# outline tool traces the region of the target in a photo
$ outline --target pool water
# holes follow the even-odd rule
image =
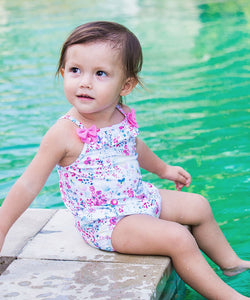
[[[34,1],[0,0],[0,105],[1,109],[0,146],[0,204],[12,185],[24,170],[38,149],[40,141],[47,130],[69,107],[64,97],[62,81],[56,80],[54,76],[61,45],[70,31],[79,24],[95,20],[110,20],[119,22],[130,28],[140,39],[144,53],[144,67],[141,75],[147,90],[139,88],[126,99],[127,104],[135,108],[142,138],[162,159],[173,165],[181,165],[192,174],[192,184],[188,190],[192,192],[200,193],[210,201],[216,219],[233,247],[242,258],[249,259],[250,223],[249,186],[250,180],[249,100],[250,42],[249,44],[250,10],[248,0],[229,1],[187,0],[149,0],[85,1],[55,0]],[[63,204],[59,193],[57,173],[53,171],[46,185],[32,205],[37,208],[62,208]],[[227,283],[245,295],[250,296],[249,282],[250,274],[246,272],[233,278],[222,277]],[[174,188],[172,183],[160,180],[154,175],[143,172],[144,179],[149,181],[161,188]],[[191,289],[187,288],[185,299],[204,299]],[[219,269],[209,261],[213,268],[221,275]]]

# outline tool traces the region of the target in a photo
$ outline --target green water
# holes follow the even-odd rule
[[[144,53],[144,65],[142,76],[148,90],[139,89],[127,98],[127,103],[135,108],[141,131],[141,136],[160,157],[170,163],[182,165],[192,174],[192,185],[188,191],[200,193],[209,199],[216,219],[235,250],[245,259],[250,259],[249,243],[250,239],[249,168],[249,119],[250,11],[249,0],[227,1],[155,0],[122,0],[90,1],[52,0],[34,1],[0,0],[0,105],[1,109],[0,138],[0,204],[11,186],[24,170],[36,152],[42,137],[47,130],[69,107],[65,100],[61,81],[56,81],[54,75],[61,45],[67,35],[75,26],[88,21],[104,19],[120,22],[129,27],[141,40]],[[34,202],[32,207],[53,208],[63,207],[59,192],[57,175],[54,171],[44,188]],[[233,278],[222,277],[225,281],[240,292],[250,297],[249,282],[249,273],[245,273]],[[153,175],[144,173],[144,177],[159,187],[173,188],[173,184],[160,180]],[[188,288],[185,299],[202,299],[197,293]],[[221,275],[217,267],[210,263],[217,272]]]

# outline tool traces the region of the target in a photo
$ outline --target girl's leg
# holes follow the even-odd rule
[[[172,260],[175,270],[184,281],[207,299],[229,300],[249,299],[238,293],[220,279],[206,261],[201,253],[193,236],[185,227],[177,223],[160,219],[145,215],[132,215],[124,218],[117,224],[112,234],[112,244],[117,252],[131,254],[158,255],[170,256]]]
[[[225,275],[232,276],[242,272],[245,270],[250,268],[250,262],[241,260],[236,254],[227,241],[214,218],[209,204],[206,199],[201,196],[196,194],[165,190],[160,190],[162,198],[162,208],[160,218],[191,226],[192,233],[200,249],[205,253],[218,265],[219,265]]]

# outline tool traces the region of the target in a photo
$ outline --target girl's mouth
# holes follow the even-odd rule
[[[77,95],[77,99],[78,98],[82,100],[93,100],[94,98],[86,94],[79,94],[81,95]]]

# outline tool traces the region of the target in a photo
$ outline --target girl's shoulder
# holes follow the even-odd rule
[[[66,122],[58,121],[52,125],[48,130],[44,136],[42,142],[43,144],[47,144],[49,146],[48,147],[52,148],[56,146],[58,148],[64,148],[65,146],[65,142],[70,132],[70,127]]]
[[[77,130],[75,129],[79,128],[79,124],[81,124],[82,123],[73,122],[71,118],[61,118],[57,120],[57,121],[52,127],[51,129],[55,138],[60,139],[62,140],[65,145],[71,148],[72,143],[75,142],[79,142],[82,146],[82,141],[81,143],[77,134]]]
[[[65,136],[72,135],[72,128],[75,128],[76,126],[73,122],[69,122],[69,120],[65,118],[61,118],[57,120],[48,131],[48,133],[51,133],[49,134],[55,137],[53,138],[65,138]]]
[[[57,152],[64,153],[66,156],[70,149],[71,151],[72,146],[79,142],[79,138],[77,137],[75,127],[76,129],[76,125],[69,121],[65,119],[58,119],[56,123],[52,125],[45,135],[42,142],[43,144],[47,144],[49,148],[57,148]]]
[[[71,118],[61,118],[52,126],[51,131],[52,129],[52,134],[59,145],[64,152],[64,155],[58,164],[62,166],[66,166],[71,164],[72,163],[77,159],[81,152],[83,148],[84,144],[81,140],[77,134],[77,130],[78,126],[79,125],[74,122],[72,122]]]

